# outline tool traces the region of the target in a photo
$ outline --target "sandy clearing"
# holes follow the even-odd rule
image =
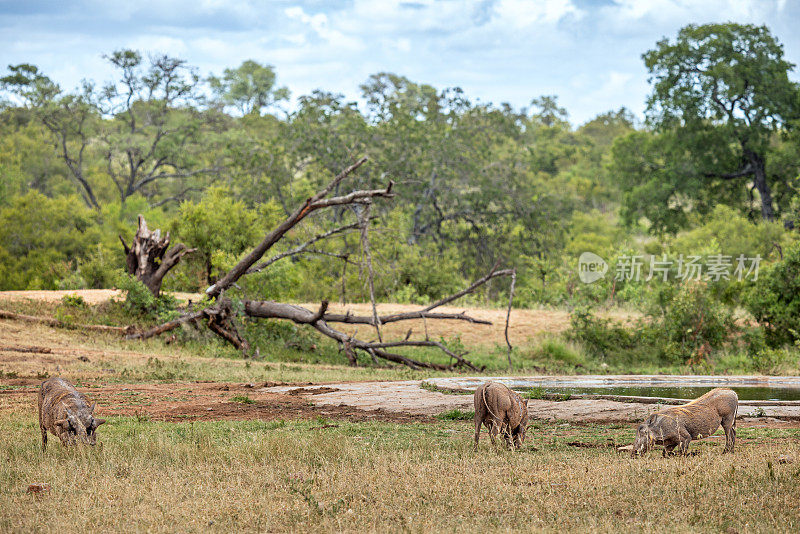
[[[389,339],[404,338],[411,328],[414,338],[424,338],[426,334],[432,339],[444,338],[449,340],[459,336],[464,346],[505,347],[504,331],[506,316],[506,309],[481,308],[465,306],[442,306],[435,311],[445,313],[457,313],[464,312],[477,319],[491,321],[491,325],[474,324],[456,320],[414,320],[384,325],[382,329]],[[570,313],[565,310],[537,309],[514,309],[511,314],[509,337],[513,345],[523,345],[544,334],[556,334],[566,331],[570,324]],[[41,290],[0,292],[0,302],[27,299],[49,302],[57,302],[66,295],[79,295],[89,304],[98,304],[121,295],[119,290],[103,289],[99,290],[77,290],[51,291]],[[328,310],[333,313],[350,312],[355,315],[371,315],[371,305],[367,303],[355,303],[347,304],[331,303]],[[420,310],[423,306],[410,304],[382,303],[377,305],[378,313],[382,315]],[[639,315],[616,310],[603,313],[599,316],[625,322],[630,321]],[[371,336],[371,327],[363,325],[337,325],[350,335],[358,333],[362,336]],[[170,293],[180,300],[197,302],[202,296],[196,293]],[[300,303],[299,305],[315,310],[319,308],[319,303]]]
[[[45,302],[57,302],[67,295],[77,295],[83,298],[89,304],[96,305],[112,299],[112,298],[121,296],[122,292],[116,289],[93,289],[89,290],[35,290],[13,291],[0,291],[0,301],[6,300],[9,301],[26,299]],[[182,301],[196,301],[200,299],[201,295],[193,293],[171,292],[169,294]]]

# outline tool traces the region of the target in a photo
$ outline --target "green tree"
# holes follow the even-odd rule
[[[228,189],[218,186],[212,186],[205,192],[201,201],[197,203],[187,202],[182,203],[175,225],[176,232],[187,247],[198,249],[195,255],[187,257],[187,263],[193,263],[195,257],[201,261],[204,272],[205,282],[211,285],[217,279],[215,269],[220,269],[225,261],[231,257],[235,258],[254,244],[259,234],[259,229],[266,226],[257,225],[257,214],[247,208],[245,204],[232,198]]]
[[[164,55],[151,57],[147,64],[140,53],[132,50],[118,50],[106,57],[119,74],[118,80],[99,89],[85,81],[79,91],[65,92],[34,66],[25,64],[9,67],[9,74],[0,79],[3,88],[17,95],[49,131],[58,154],[67,167],[87,205],[100,211],[102,199],[98,191],[115,191],[122,204],[136,193],[158,202],[179,199],[197,186],[193,183],[200,177],[220,170],[219,162],[209,161],[210,142],[217,138],[215,132],[223,129],[219,116],[213,111],[201,112],[203,101],[199,76],[182,60]]]
[[[259,114],[266,108],[273,106],[278,102],[288,100],[290,93],[286,87],[276,87],[276,75],[274,69],[271,65],[263,65],[253,60],[246,60],[236,69],[225,69],[221,77],[209,76],[209,84],[223,105],[235,107],[242,115]]]
[[[97,219],[97,214],[87,207],[83,207],[76,196],[65,196],[51,199],[34,190],[24,195],[13,198],[6,207],[0,210],[0,289],[58,289],[61,281],[77,271],[81,262],[89,258],[96,249],[101,233]]]
[[[764,329],[767,335],[767,339],[772,345],[777,346],[800,340],[800,247],[796,244],[787,249],[782,259],[762,269],[756,282],[745,295],[745,306]]]
[[[654,88],[647,106],[648,120],[657,133],[670,133],[657,141],[668,146],[664,151],[669,161],[650,161],[661,172],[637,177],[641,181],[659,181],[666,177],[675,192],[666,202],[700,199],[699,206],[709,206],[703,191],[727,188],[734,182],[742,189],[750,180],[759,195],[761,218],[770,221],[775,218],[775,210],[771,182],[788,178],[770,175],[768,165],[771,139],[798,115],[798,86],[789,80],[788,74],[795,66],[783,59],[783,48],[766,27],[727,23],[723,24],[689,25],[680,30],[675,41],[665,39],[657,43],[656,48],[642,55]],[[663,193],[649,199],[642,195],[630,195],[627,200],[632,203],[663,202]],[[725,201],[731,200],[729,195],[723,195]],[[658,186],[646,188],[651,191]]]

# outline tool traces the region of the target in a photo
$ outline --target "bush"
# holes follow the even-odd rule
[[[260,227],[258,213],[249,209],[243,202],[235,200],[229,189],[219,186],[212,186],[205,191],[202,199],[198,204],[186,201],[181,204],[179,214],[174,225],[174,230],[186,246],[198,249],[196,253],[186,258],[185,263],[189,265],[200,263],[199,267],[202,271],[206,283],[213,283],[221,270],[225,270],[222,258],[230,255],[233,260],[256,243]],[[275,218],[274,214],[267,217],[266,226]],[[265,209],[273,205],[267,203]]]
[[[620,355],[639,361],[656,359],[659,363],[668,363],[696,365],[705,361],[711,353],[724,347],[738,330],[730,309],[714,299],[704,283],[688,283],[675,288],[666,285],[657,296],[658,305],[650,311],[647,317],[628,328],[610,320],[597,318],[587,310],[574,311],[571,317],[571,330],[567,333],[568,338],[580,342],[589,353],[595,356]]]
[[[783,259],[762,269],[757,280],[745,294],[744,301],[745,306],[764,330],[766,339],[770,346],[775,347],[800,340],[800,275],[800,245],[794,245],[787,250]]]
[[[598,318],[585,308],[575,309],[571,316],[571,328],[567,334],[567,338],[581,343],[591,355],[601,357],[610,352],[618,351],[622,349],[634,349],[637,344],[635,333],[619,324],[607,319]]]
[[[145,285],[134,277],[128,274],[123,274],[117,279],[116,286],[126,294],[124,304],[125,311],[132,315],[156,320],[161,322],[173,319],[178,316],[177,301],[174,297],[162,293],[159,297],[155,297]]]
[[[51,199],[34,190],[24,195],[11,199],[6,207],[0,209],[0,289],[55,289],[60,286],[71,289],[84,287],[85,281],[80,275],[74,275],[79,263],[88,256],[94,244],[100,240],[101,233],[96,213],[88,208],[76,197],[60,197]]]
[[[559,339],[548,338],[544,340],[534,352],[532,355],[538,359],[549,360],[555,360],[575,367],[585,365],[585,358],[582,354]]]
[[[673,361],[689,361],[702,359],[725,344],[737,330],[731,310],[713,298],[704,282],[684,283],[676,289],[667,290],[669,294],[664,306],[660,307],[660,316],[651,314],[653,325],[669,342],[666,352]]]

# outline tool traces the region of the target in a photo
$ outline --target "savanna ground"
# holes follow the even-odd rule
[[[0,532],[107,530],[154,531],[472,531],[500,530],[633,531],[798,531],[800,521],[796,492],[800,478],[800,429],[796,423],[739,425],[736,455],[722,455],[721,435],[691,445],[692,456],[663,459],[657,451],[636,461],[618,453],[615,446],[631,443],[634,430],[629,424],[579,424],[533,421],[525,447],[514,453],[490,445],[484,433],[478,453],[472,450],[472,425],[468,413],[455,412],[436,418],[310,404],[307,396],[257,391],[265,383],[303,384],[348,381],[421,378],[433,375],[397,368],[340,366],[322,347],[310,351],[278,346],[264,361],[246,361],[204,339],[125,341],[115,335],[1,320],[0,333]],[[42,453],[35,406],[35,389],[43,378],[57,374],[67,377],[98,402],[97,412],[109,421],[99,429],[100,447],[64,450],[52,435],[46,452]],[[1,309],[83,322],[119,322],[114,307],[88,306],[68,313],[57,301],[24,301],[3,299]],[[461,343],[474,349],[476,361],[503,356],[494,333],[462,325]],[[522,317],[528,332],[566,327],[568,319],[559,322],[559,312],[543,310]],[[50,490],[36,495],[25,492],[31,483],[49,483]]]

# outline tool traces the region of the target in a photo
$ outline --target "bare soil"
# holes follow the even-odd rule
[[[276,393],[264,390],[263,385],[201,382],[188,383],[108,385],[94,388],[78,388],[91,399],[98,402],[97,413],[103,416],[134,416],[158,421],[259,420],[301,420],[317,418],[357,421],[381,421],[405,423],[431,421],[429,416],[389,411],[380,409],[366,410],[351,406],[314,405],[305,398],[304,388],[291,385],[289,391]],[[35,413],[39,379],[0,379],[4,385],[32,386],[0,391],[0,412],[28,412]],[[332,387],[322,391],[335,391]]]
[[[90,386],[79,388],[98,402],[98,413],[103,415],[136,416],[160,421],[231,420],[257,419],[266,420],[323,418],[362,421],[416,422],[433,420],[433,416],[452,409],[472,410],[472,396],[445,394],[420,388],[419,381],[312,383],[295,384],[211,382],[108,384],[122,365],[141,365],[153,358],[217,363],[217,359],[184,354],[149,353],[146,344],[139,350],[122,350],[109,346],[107,335],[77,331],[69,331],[11,320],[0,321],[0,412],[35,412],[37,386],[46,377],[63,374]],[[584,400],[560,402],[530,400],[532,418],[578,422],[632,422],[646,416],[649,407],[639,404]],[[464,344],[503,343],[504,310],[466,308],[473,316],[493,321],[491,326],[474,325],[458,321],[428,321],[429,336],[461,334]],[[557,332],[568,327],[568,313],[554,310],[515,310],[512,316],[512,339],[544,332]],[[26,298],[57,301],[65,294],[78,294],[88,302],[97,303],[117,295],[111,290],[46,291],[0,292],[0,300]],[[747,425],[782,428],[799,426],[798,422],[761,417],[741,422]],[[371,313],[366,303],[344,306],[333,306],[332,310],[366,314]],[[411,305],[381,304],[378,313],[401,312],[419,308]],[[94,362],[103,362],[116,369],[99,369]],[[197,299],[198,295],[184,294],[178,298]],[[465,308],[450,307],[442,310],[459,312]],[[423,320],[411,328],[426,328]],[[624,320],[630,317],[618,314],[617,319]]]

